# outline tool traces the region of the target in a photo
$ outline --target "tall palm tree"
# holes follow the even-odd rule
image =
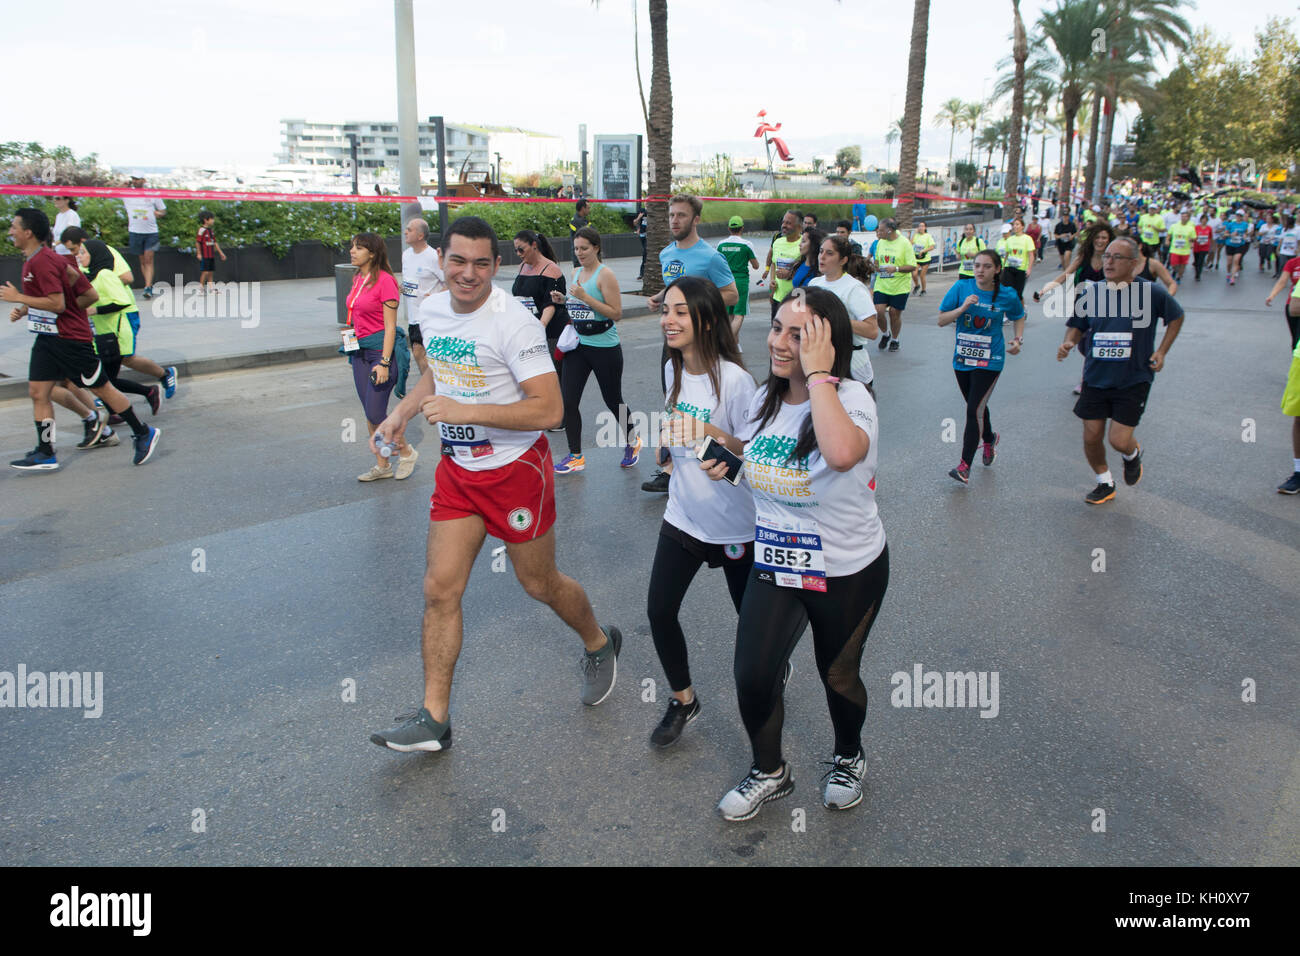
[[[900,225],[909,230],[913,222],[914,198],[924,86],[924,79],[928,34],[929,0],[914,0],[914,6],[908,68],[906,100],[901,142],[900,166],[898,178],[898,195],[906,197],[906,202],[899,202]]]
[[[985,103],[972,101],[965,104],[962,117],[964,128],[968,129],[971,135],[967,162],[973,163],[974,156],[975,134],[980,120],[987,107]]]
[[[1057,0],[1056,8],[1043,11],[1037,23],[1037,29],[1045,37],[1056,58],[1055,71],[1062,94],[1065,142],[1059,195],[1068,206],[1071,200],[1073,153],[1076,119],[1088,85],[1094,30],[1102,15],[1100,0]]]
[[[1192,35],[1190,24],[1179,12],[1183,0],[1107,0],[1107,24],[1108,58],[1105,65],[1105,111],[1102,130],[1101,164],[1099,180],[1103,187],[1108,176],[1115,112],[1124,98],[1121,91],[1125,78],[1124,72],[1112,68],[1145,60],[1149,68],[1152,55],[1158,50],[1171,57],[1186,51]]]
[[[889,171],[890,161],[890,157],[892,154],[892,144],[901,138],[903,119],[901,118],[892,122],[886,134],[887,152],[887,163],[886,170]]]
[[[672,136],[673,108],[668,53],[667,0],[649,0],[649,17],[651,32],[651,53],[652,65],[650,101],[647,109],[639,65],[639,42],[637,46],[636,61],[637,76],[646,127],[650,170],[650,196],[665,197],[671,195],[672,165]],[[666,198],[646,203],[647,219],[647,249],[658,250],[666,246],[670,239]],[[659,268],[651,268],[644,273],[642,292],[648,297],[665,288]],[[634,5],[634,41],[636,37],[635,3]]]
[[[1056,89],[1049,79],[1035,84],[1030,88],[1032,101],[1036,106],[1031,116],[1038,121],[1040,136],[1040,170],[1038,191],[1041,195],[1045,187],[1045,145],[1048,131],[1055,128],[1050,118],[1049,113],[1056,99]]]
[[[1004,195],[1010,198],[1012,212],[1018,207],[1017,196],[1022,149],[1021,129],[1024,118],[1025,82],[1025,65],[1029,53],[1028,42],[1019,7],[1020,0],[1012,0],[1014,19],[1013,42],[1013,56],[1015,63],[1015,79],[1012,98],[1012,110],[1010,120],[1010,162],[1009,177],[1005,182]]]
[[[942,104],[940,111],[933,117],[935,126],[949,125],[951,130],[950,135],[950,146],[948,166],[950,172],[952,168],[952,157],[955,134],[959,124],[965,123],[965,103],[959,98],[951,98]]]
[[[1091,202],[1096,199],[1097,144],[1100,128],[1100,122],[1102,93],[1099,73],[1091,92],[1091,97],[1093,105],[1091,112],[1088,145],[1085,153],[1084,190],[1085,199]]]
[[[987,191],[989,175],[992,165],[991,161],[993,152],[997,149],[1001,136],[1001,132],[995,123],[984,127],[981,131],[976,143],[979,148],[988,152],[986,162],[981,170],[981,179],[984,191]]]

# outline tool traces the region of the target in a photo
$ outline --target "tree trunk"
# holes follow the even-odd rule
[[[1004,216],[1009,210],[1013,215],[1018,207],[1017,190],[1019,186],[1022,149],[1021,133],[1024,116],[1025,63],[1028,56],[1028,44],[1019,9],[1019,0],[1012,0],[1014,19],[1013,55],[1015,66],[1011,119],[1009,169],[1004,176],[1004,197],[1003,208]]]
[[[1040,171],[1038,191],[1041,197],[1044,193],[1045,187],[1045,150],[1046,136],[1047,128],[1044,124],[1040,141]]]
[[[1105,194],[1107,181],[1109,174],[1109,165],[1115,115],[1117,108],[1116,98],[1117,94],[1115,81],[1108,82],[1105,104],[1106,112],[1103,119],[1102,130],[1102,139],[1098,179],[1101,193]]]
[[[1071,189],[1072,185],[1072,174],[1074,127],[1075,116],[1078,108],[1076,104],[1072,110],[1067,104],[1066,113],[1065,140],[1064,146],[1061,183],[1058,189],[1058,199],[1064,203],[1067,209],[1072,208],[1073,204]]]
[[[914,196],[918,157],[928,33],[929,0],[914,0],[913,18],[908,69],[904,121],[901,138],[900,157],[897,191],[899,197],[898,216],[901,228],[910,229],[913,224]]]
[[[1094,92],[1088,148],[1086,156],[1085,175],[1085,198],[1090,203],[1096,201],[1096,175],[1097,171],[1096,152],[1100,126],[1101,100],[1101,90]]]
[[[664,289],[661,271],[658,265],[658,252],[670,242],[667,200],[672,190],[672,137],[673,109],[668,52],[667,0],[649,0],[649,17],[652,47],[652,68],[650,100],[647,127],[647,139],[651,170],[649,191],[654,200],[647,202],[647,259],[642,291],[647,297]]]

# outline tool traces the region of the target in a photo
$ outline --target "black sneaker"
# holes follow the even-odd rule
[[[890,336],[887,334],[881,334],[878,344],[878,349],[883,351],[889,346]]]
[[[449,722],[442,724],[434,720],[426,708],[422,707],[417,711],[397,718],[399,726],[370,735],[370,739],[373,743],[401,752],[411,752],[418,751],[435,752],[450,749],[452,742],[451,726]]]
[[[56,471],[59,467],[55,453],[46,454],[38,448],[31,450],[25,457],[10,462],[10,466],[18,470],[27,471]]]
[[[1131,461],[1126,459],[1123,460],[1123,476],[1127,485],[1136,485],[1141,479],[1143,472],[1141,461],[1141,449],[1139,445],[1137,453]]]
[[[150,459],[156,448],[161,434],[161,430],[152,426],[146,426],[146,431],[133,439],[135,451],[132,462],[136,465],[142,465]]]
[[[1277,491],[1282,494],[1293,495],[1300,493],[1300,470],[1292,474],[1289,479],[1277,488]]]
[[[84,432],[84,437],[82,442],[77,443],[76,447],[83,450],[94,447],[100,439],[108,423],[108,412],[96,409],[96,416],[94,422],[83,422]]]
[[[1115,499],[1115,484],[1108,484],[1098,483],[1095,489],[1085,497],[1086,503],[1096,505]]]
[[[900,350],[900,342],[896,337],[889,342],[889,346],[888,351],[892,353]]]
[[[156,385],[149,387],[146,395],[146,399],[151,409],[152,414],[156,416],[161,405],[161,389]]]
[[[666,493],[669,491],[670,475],[662,471],[656,471],[650,480],[642,483],[641,490],[652,493]]]
[[[671,698],[665,715],[651,735],[651,743],[659,747],[667,747],[678,740],[687,724],[699,716],[701,710],[698,695],[688,704],[684,704],[675,698]]]

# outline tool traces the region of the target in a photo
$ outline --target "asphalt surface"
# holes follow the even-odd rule
[[[340,359],[186,379],[155,421],[164,432],[155,460],[134,469],[127,447],[77,452],[75,422],[62,410],[61,472],[0,475],[0,671],[103,671],[103,714],[94,720],[73,709],[0,709],[0,863],[7,865],[436,864],[1295,864],[1300,861],[1300,720],[1296,708],[1300,500],[1274,493],[1290,468],[1290,422],[1277,407],[1290,360],[1284,323],[1253,263],[1235,289],[1214,272],[1178,295],[1189,315],[1138,429],[1147,474],[1101,509],[1083,504],[1091,484],[1072,407],[1080,360],[1055,361],[1061,322],[1031,316],[1024,355],[1011,357],[991,403],[1000,456],[963,487],[946,476],[959,451],[944,439],[944,420],[963,414],[951,367],[952,331],[934,326],[945,278],[908,306],[901,353],[874,356],[881,415],[878,497],[891,551],[891,584],[861,667],[868,689],[866,800],[840,814],[821,807],[819,782],[833,739],[808,639],[795,650],[784,742],[797,790],[744,825],[722,822],[713,807],[746,770],[749,756],[730,677],[735,620],[720,572],[702,571],[682,610],[703,714],[666,753],[647,744],[669,694],[645,621],[647,578],[665,498],[640,492],[650,461],[621,471],[618,448],[590,449],[585,473],[557,477],[559,564],[585,585],[600,619],[621,626],[626,642],[612,698],[593,710],[578,703],[580,642],[492,562],[492,538],[478,559],[465,602],[466,639],[453,694],[454,749],[442,755],[395,755],[366,739],[420,699],[419,629],[428,504],[438,446],[427,427],[410,427],[423,457],[410,480],[359,484],[369,453],[341,440],[344,419],[362,420],[348,370]],[[998,672],[999,710],[891,707],[892,673],[927,670]],[[632,318],[624,326],[627,401],[645,411],[659,406],[657,322]],[[0,451],[10,460],[32,447],[30,403],[0,403]],[[764,322],[751,317],[741,336],[752,371],[765,374]],[[601,402],[593,382],[583,400],[589,450]]]

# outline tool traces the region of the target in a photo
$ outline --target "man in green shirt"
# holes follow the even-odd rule
[[[738,297],[737,303],[728,307],[728,314],[732,316],[733,331],[738,338],[741,325],[748,310],[748,287],[750,270],[759,267],[756,253],[750,242],[742,237],[744,222],[743,218],[737,215],[730,218],[728,222],[729,236],[717,245],[718,251],[726,261],[736,282]]]
[[[901,318],[911,289],[912,275],[918,267],[911,243],[898,236],[898,221],[891,217],[880,222],[877,241],[872,250],[872,257],[877,273],[873,293],[873,301],[876,305],[879,328],[889,330],[879,338],[878,349],[896,352],[900,350]]]
[[[792,278],[802,258],[799,249],[801,233],[801,216],[797,210],[791,209],[786,212],[781,223],[781,234],[774,239],[769,252],[768,265],[774,270],[771,303],[771,313],[774,318],[780,305],[793,289]]]
[[[1141,242],[1155,250],[1160,244],[1160,237],[1167,229],[1164,219],[1160,212],[1159,206],[1152,206],[1148,211],[1138,218],[1138,228]]]

